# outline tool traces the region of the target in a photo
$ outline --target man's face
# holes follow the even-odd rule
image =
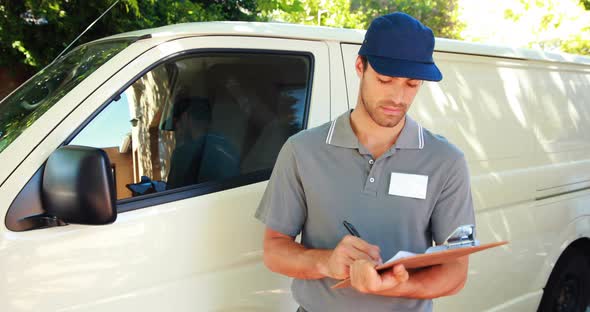
[[[422,83],[422,80],[387,76],[377,73],[367,61],[367,68],[363,70],[363,66],[361,58],[357,56],[356,65],[356,69],[360,79],[360,83],[359,94],[361,103],[360,103],[375,123],[382,127],[394,127],[402,120],[409,109]]]

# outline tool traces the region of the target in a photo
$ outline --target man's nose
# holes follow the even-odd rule
[[[393,104],[397,105],[401,105],[403,104],[404,92],[405,92],[404,87],[397,83],[394,83],[389,89],[388,95],[387,97]]]

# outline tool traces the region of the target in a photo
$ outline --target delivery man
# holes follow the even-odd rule
[[[272,271],[294,278],[292,289],[294,298],[300,305],[299,311],[323,312],[328,311],[432,311],[432,298],[456,294],[466,282],[468,264],[467,256],[446,264],[408,272],[401,264],[380,275],[374,270],[376,265],[401,250],[422,253],[434,243],[441,245],[458,226],[475,223],[467,164],[463,153],[444,138],[422,127],[407,114],[414,99],[424,81],[440,81],[443,76],[433,61],[434,37],[432,31],[410,16],[400,12],[375,18],[367,31],[354,67],[361,82],[356,107],[323,126],[303,131],[288,139],[280,152],[270,180],[255,216],[267,225],[264,238],[264,262]],[[350,276],[352,288],[331,289],[332,285]],[[343,225],[344,220],[354,225],[360,237],[351,235]],[[294,240],[301,233],[301,244]]]

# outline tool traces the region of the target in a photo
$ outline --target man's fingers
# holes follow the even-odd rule
[[[387,271],[381,274],[382,284],[383,289],[389,289],[394,287],[398,285],[399,283],[398,279],[394,276],[393,270],[387,270]]]
[[[359,260],[354,262],[350,269],[350,273],[351,281],[352,286],[361,292],[366,293],[372,292],[380,289],[381,279],[378,274],[375,270],[372,261],[363,260]]]
[[[402,282],[406,282],[409,278],[409,274],[404,265],[403,264],[399,264],[393,267],[393,274],[398,281],[404,283]]]
[[[380,249],[378,246],[370,244],[360,238],[349,235],[345,237],[346,242],[350,244],[355,248],[361,251],[370,256],[373,260],[377,262],[381,260],[380,253]]]
[[[353,247],[350,247],[346,249],[346,253],[348,257],[350,257],[353,261],[358,260],[366,260],[374,263],[374,259],[369,255],[364,252]]]
[[[393,267],[392,269],[382,273],[381,275],[382,283],[382,289],[388,289],[393,288],[397,286],[402,283],[405,283],[409,278],[409,273],[402,264],[400,264]]]
[[[405,283],[409,278],[409,274],[403,265],[395,265],[392,269],[380,274],[374,268],[370,261],[363,260],[359,260],[354,262],[350,268],[350,272],[351,282],[354,288],[364,293],[374,293],[386,289],[390,289],[395,287],[402,283]]]
[[[349,267],[357,260],[366,260],[367,262],[372,264],[371,269],[374,269],[375,266],[383,262],[380,256],[380,250],[378,246],[372,245],[357,237],[347,234],[332,252],[330,259],[330,277],[345,278],[350,269]],[[347,272],[342,272],[343,268]]]
[[[372,247],[364,249],[357,249],[369,256],[373,262],[377,263],[382,262],[381,255],[380,257],[380,252],[377,246],[370,245],[372,246]]]

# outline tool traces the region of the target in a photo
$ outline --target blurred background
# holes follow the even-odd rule
[[[73,46],[117,33],[177,23],[226,20],[235,21],[268,21],[349,28],[366,29],[372,20],[379,15],[397,11],[402,11],[414,16],[433,29],[437,37],[577,54],[590,55],[590,0],[375,0],[160,0],[0,0],[0,99],[48,64],[102,14],[112,7],[95,25],[76,42]]]

